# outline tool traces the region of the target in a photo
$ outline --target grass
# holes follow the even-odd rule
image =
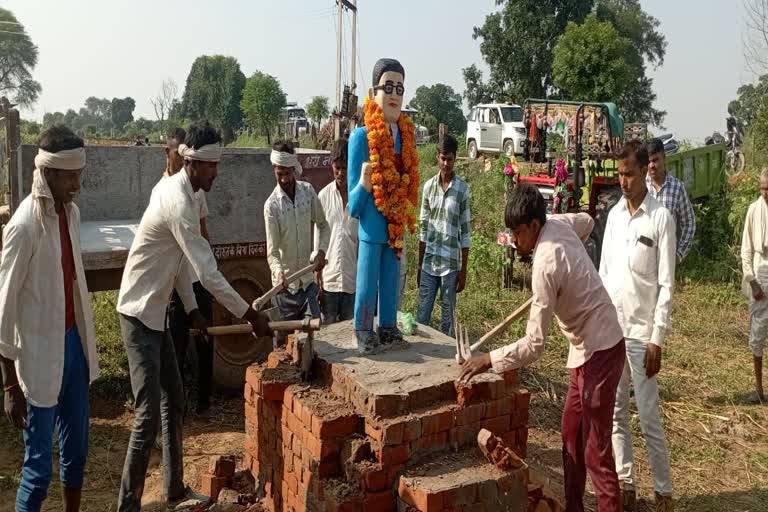
[[[659,377],[662,415],[668,437],[678,512],[722,511],[737,512],[768,511],[768,407],[744,405],[744,395],[752,389],[751,357],[746,345],[748,319],[746,303],[732,279],[713,279],[705,273],[691,272],[683,268],[673,300],[673,328],[665,346],[662,372]],[[124,405],[130,398],[127,364],[115,308],[116,292],[92,293],[102,377],[93,386],[95,394],[87,493],[114,500],[131,419]],[[487,173],[477,164],[461,161],[455,171],[469,182],[472,190],[473,242],[467,288],[458,298],[458,316],[470,330],[470,337],[476,340],[526,299],[530,293],[520,288],[500,289],[501,249],[495,245],[495,232],[503,227],[503,182],[499,173]],[[543,358],[522,373],[522,383],[532,391],[529,445],[531,449],[529,460],[535,469],[558,482],[561,477],[559,426],[568,374],[565,365],[569,345],[553,325]],[[0,511],[11,498],[17,488],[23,448],[19,433],[0,421]],[[636,410],[631,417],[640,496],[652,496],[652,482]],[[417,260],[416,238],[411,235],[408,246],[408,278],[403,309],[415,313],[417,297],[415,275]],[[216,417],[227,418],[227,423],[205,425],[207,432],[230,432],[241,409],[240,401],[218,401]],[[421,148],[422,181],[436,173],[434,148]],[[514,342],[523,332],[525,322],[517,322],[493,346]],[[525,278],[527,269],[515,262],[515,274]],[[433,313],[432,326],[439,325],[439,305]],[[52,498],[59,492],[52,487]]]

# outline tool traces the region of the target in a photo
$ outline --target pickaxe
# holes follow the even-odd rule
[[[454,315],[454,327],[456,338],[456,345],[457,349],[456,360],[459,364],[463,364],[467,360],[472,357],[472,353],[481,347],[491,339],[497,336],[505,330],[528,311],[532,303],[533,298],[530,298],[490,331],[484,335],[476,342],[470,345],[468,332],[467,328],[462,326]]]

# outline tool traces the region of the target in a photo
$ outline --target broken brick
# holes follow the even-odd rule
[[[208,496],[210,496],[213,501],[216,501],[221,490],[226,487],[228,479],[224,477],[220,477],[210,474],[203,474],[201,477],[201,481],[200,485],[202,493]]]
[[[235,474],[236,464],[235,457],[230,455],[225,455],[221,456],[212,456],[209,461],[209,473],[218,477],[230,478]]]

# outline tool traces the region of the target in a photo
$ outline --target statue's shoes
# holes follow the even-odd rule
[[[383,327],[378,327],[378,333],[380,344],[385,345],[391,345],[395,344],[400,345],[406,344],[402,334],[396,326],[387,328]]]
[[[358,347],[358,351],[360,355],[372,355],[378,353],[381,344],[380,342],[379,335],[374,331],[366,332],[368,331],[355,331]]]

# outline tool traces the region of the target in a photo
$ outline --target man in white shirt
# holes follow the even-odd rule
[[[25,454],[15,508],[20,512],[38,512],[46,496],[51,478],[54,428],[58,425],[60,468],[64,506],[68,512],[79,510],[88,446],[89,424],[89,385],[99,374],[93,319],[80,250],[80,209],[72,202],[79,189],[85,163],[84,141],[63,125],[56,125],[41,133],[31,194],[23,200],[4,230],[4,242],[0,264],[0,364],[2,368],[5,413],[14,425],[23,430]]]
[[[208,502],[209,498],[196,493],[184,485],[183,474],[182,422],[184,407],[182,383],[172,341],[164,333],[167,305],[175,286],[195,327],[205,329],[206,323],[197,306],[192,286],[194,272],[219,303],[238,317],[250,322],[257,336],[271,335],[266,315],[253,309],[235,291],[218,270],[211,248],[200,232],[199,207],[194,199],[197,190],[209,191],[217,175],[217,168],[221,155],[221,135],[205,121],[190,126],[184,143],[178,149],[185,161],[185,169],[157,184],[143,216],[127,259],[117,305],[128,358],[132,388],[135,399],[135,418],[123,471],[118,500],[118,512],[136,512],[140,510],[145,476],[154,439],[162,415],[164,474],[164,493],[170,510],[185,510]]]
[[[322,272],[325,265],[325,255],[329,245],[330,231],[322,206],[311,184],[296,179],[302,172],[292,142],[280,141],[273,146],[271,157],[277,184],[263,207],[267,241],[267,258],[271,270],[273,286],[284,283],[285,277],[307,266],[310,262],[314,262],[314,272]],[[318,289],[311,271],[289,285],[274,298],[283,320],[301,320],[308,309],[311,317],[320,318]],[[312,259],[312,240],[313,224],[318,230],[317,252]],[[277,344],[282,346],[286,335],[278,333]]]
[[[640,418],[640,425],[646,441],[654,483],[657,511],[673,511],[672,486],[668,449],[659,411],[659,397],[657,375],[661,367],[662,347],[666,335],[670,328],[671,301],[674,284],[676,257],[676,235],[674,219],[669,211],[647,191],[646,181],[649,159],[647,148],[638,141],[629,141],[618,155],[620,182],[624,198],[609,213],[603,241],[600,269],[600,276],[615,306],[626,342],[627,361],[617,390],[612,441],[617,473],[624,490],[624,510],[636,510],[635,477],[629,416],[630,380],[634,387],[634,394]]]
[[[179,294],[174,290],[168,310],[168,329],[175,347],[177,360],[183,383],[185,380],[185,367],[188,344],[190,339],[189,330],[191,323]],[[213,356],[213,337],[199,336],[195,338],[195,349],[197,357],[199,381],[197,391],[197,403],[196,412],[202,415],[210,406],[210,396],[212,388]],[[172,134],[168,136],[166,146],[166,168],[161,180],[174,175],[184,169],[184,161],[178,151],[178,147],[185,142],[186,133],[183,128],[175,128]],[[207,323],[212,323],[212,297],[202,285],[196,275],[193,275],[193,289],[198,307]],[[200,230],[203,237],[209,241],[206,220],[208,213],[207,199],[204,190],[200,189],[195,194],[195,199],[198,203],[200,220]],[[159,447],[162,443],[156,443]]]
[[[318,197],[330,228],[330,237],[326,264],[321,273],[317,273],[315,277],[320,277],[320,301],[323,323],[330,324],[340,321],[351,320],[354,316],[355,290],[357,270],[358,236],[358,220],[349,215],[348,202],[347,177],[348,144],[346,138],[335,142],[331,156],[334,180],[321,190]],[[314,235],[315,250],[319,252],[321,235],[317,226]]]
[[[750,325],[749,346],[753,354],[753,360],[755,379],[755,394],[749,399],[753,403],[765,403],[765,398],[763,388],[763,353],[766,337],[768,337],[768,300],[765,293],[768,285],[768,168],[763,168],[760,177],[760,197],[749,206],[744,225],[741,249],[741,255],[743,274],[743,289],[749,301],[749,311]]]

